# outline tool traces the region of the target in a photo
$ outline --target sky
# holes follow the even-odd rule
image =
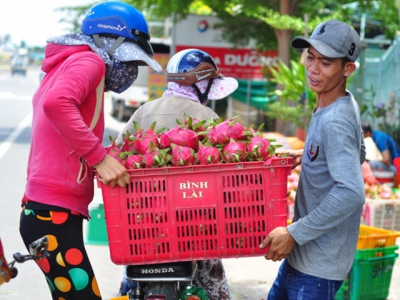
[[[69,32],[70,25],[66,23],[58,23],[63,16],[63,12],[54,12],[55,8],[69,6],[83,5],[95,3],[97,0],[0,0],[0,36],[3,37],[8,33],[11,37],[12,42],[18,45],[23,41],[30,47],[37,46],[44,46],[48,38]]]

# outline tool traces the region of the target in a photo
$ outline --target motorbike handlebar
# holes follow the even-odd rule
[[[50,255],[47,250],[48,248],[48,238],[47,236],[43,236],[29,245],[29,253],[31,254],[26,255],[22,255],[22,254],[18,252],[13,255],[14,260],[8,264],[8,266],[11,278],[15,278],[17,276],[18,272],[18,271],[14,265],[16,262],[21,263],[23,263],[28,260],[41,260],[49,256]]]

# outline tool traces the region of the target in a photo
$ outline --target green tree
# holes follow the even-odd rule
[[[73,6],[68,6],[57,8],[56,11],[59,11],[64,13],[65,14],[62,19],[58,22],[67,24],[69,26],[68,30],[71,32],[80,32],[81,22],[84,16],[88,9],[97,3],[101,2],[105,2],[103,1],[98,1],[90,4],[85,5]]]
[[[399,26],[399,10],[397,1],[389,0],[361,0],[355,1],[341,0],[335,1],[325,0],[200,0],[126,0],[125,2],[132,4],[143,12],[148,20],[163,20],[173,15],[176,20],[190,13],[205,14],[215,14],[222,20],[220,25],[224,30],[224,38],[238,46],[247,44],[251,38],[256,41],[257,48],[261,50],[270,49],[276,49],[281,60],[288,66],[291,57],[297,53],[290,49],[290,41],[296,35],[308,34],[320,22],[334,18],[359,25],[361,21],[361,14],[366,13],[370,19],[380,23],[387,38],[393,39]],[[62,21],[72,24],[73,29],[78,31],[81,18],[84,13],[91,5],[86,6],[68,7],[60,9],[70,13]]]
[[[278,95],[280,100],[271,104],[265,114],[274,119],[278,119],[285,122],[290,122],[295,127],[306,128],[309,122],[311,115],[316,103],[316,94],[307,86],[305,66],[299,61],[290,60],[290,68],[280,60],[275,67],[268,67],[271,77],[270,81],[286,87],[282,89],[277,89],[271,93]]]
[[[195,0],[126,0],[125,2],[132,4],[144,13],[149,21],[156,20],[161,21],[172,16],[175,22],[190,13],[216,15],[222,21],[218,26],[223,29],[223,37],[236,46],[247,45],[250,39],[255,40],[258,51],[276,49],[281,62],[289,68],[299,64],[290,63],[294,58],[298,59],[300,53],[290,48],[290,40],[297,35],[309,35],[318,24],[329,19],[336,19],[351,23],[359,30],[364,16],[368,24],[372,24],[383,32],[387,38],[393,39],[399,27],[399,12],[398,1],[390,0],[382,0],[378,1],[370,0],[347,1],[343,0],[334,1],[328,0]],[[303,87],[297,86],[297,91],[280,100],[288,104],[287,114],[287,119],[301,126],[305,124],[307,120],[299,119],[299,115],[303,112],[308,113],[313,101],[306,101],[310,106],[304,107],[300,100],[301,93],[305,92],[305,80],[301,79],[303,72],[292,73],[290,78],[285,79],[281,75],[278,86],[281,90],[285,83],[291,80],[298,82],[303,81]],[[80,24],[78,20],[87,7],[68,8],[76,11],[75,24]],[[275,112],[280,118],[284,115],[278,110],[284,106],[277,103]],[[276,95],[285,96],[284,92],[277,90]],[[284,69],[282,64],[280,70]],[[282,131],[280,127],[276,130]],[[369,34],[368,29],[365,34]]]
[[[318,0],[211,0],[130,0],[129,2],[150,15],[159,18],[164,18],[174,14],[179,19],[189,13],[193,13],[195,8],[206,6],[211,10],[203,9],[207,14],[211,11],[221,19],[220,26],[224,28],[224,37],[236,45],[242,45],[247,44],[250,38],[256,40],[257,46],[260,50],[269,49],[277,49],[279,58],[288,65],[291,56],[290,41],[293,36],[305,34],[312,31],[319,22],[334,18],[348,22],[358,16],[353,22],[359,23],[361,13],[367,13],[377,21],[381,21],[387,37],[393,38],[399,23],[398,4],[391,0],[383,0],[378,2],[371,0],[348,1],[342,0],[336,1]],[[352,3],[355,5],[345,5]]]

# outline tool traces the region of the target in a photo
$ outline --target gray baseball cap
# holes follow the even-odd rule
[[[308,48],[310,45],[316,49],[321,55],[331,58],[338,58],[347,57],[350,61],[355,62],[360,52],[361,46],[361,41],[359,35],[352,27],[345,23],[337,20],[330,20],[318,25],[314,30],[310,38],[300,37],[296,37],[291,43],[292,47],[301,49]]]

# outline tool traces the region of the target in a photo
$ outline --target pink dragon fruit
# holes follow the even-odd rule
[[[225,145],[222,150],[221,155],[223,160],[227,163],[232,163],[241,162],[245,161],[247,157],[246,144],[245,142],[237,142],[231,138],[228,144]]]
[[[124,139],[124,143],[122,147],[122,150],[123,148],[124,152],[128,152],[136,154],[141,154],[139,153],[143,152],[143,148],[141,143],[139,139],[132,136],[128,136],[130,137]]]
[[[270,153],[270,141],[260,136],[254,136],[247,144],[247,151],[249,155],[249,160],[253,160],[264,161],[268,159],[268,157],[272,155],[272,153]]]
[[[197,118],[193,118],[189,116],[185,113],[183,117],[184,117],[184,121],[183,123],[179,120],[177,119],[176,121],[179,126],[190,129],[196,132],[199,132],[206,131],[207,127],[206,129],[205,123],[207,123],[207,120],[201,120]]]
[[[165,129],[163,128],[156,131],[154,129],[157,122],[152,123],[149,129],[141,129],[138,124],[134,120],[134,124],[136,132],[125,139],[123,147],[123,151],[128,151],[133,153],[137,153],[144,154],[150,146],[150,144],[157,146],[159,146],[159,142],[158,137],[159,133]]]
[[[205,123],[207,123],[207,120],[202,120],[195,118],[187,117],[189,118],[185,119],[184,124],[189,127],[187,128],[194,130],[192,131],[198,132],[205,131],[206,129]]]
[[[172,144],[171,143],[172,150],[171,163],[175,166],[182,166],[193,165],[196,163],[196,159],[194,150],[190,147]]]
[[[211,129],[207,135],[208,140],[214,145],[219,144],[224,144],[229,143],[230,139],[239,140],[245,140],[247,135],[252,133],[247,133],[244,126],[232,118],[232,119],[227,120],[217,124],[217,125],[211,127]]]
[[[146,168],[153,168],[166,167],[168,160],[168,156],[167,152],[164,151],[166,150],[160,150],[160,152],[148,152],[142,155],[143,161]]]
[[[188,117],[186,114],[184,116],[186,117],[183,124],[181,123],[177,120],[177,123],[182,126],[192,130],[196,132],[200,141],[204,140],[205,136],[206,138],[207,125],[206,127],[207,120],[201,120],[197,118]]]
[[[148,129],[144,129],[140,128],[140,127],[136,121],[133,121],[134,126],[136,131],[133,135],[134,137],[141,138],[148,136],[152,137],[157,138],[160,133],[165,130],[165,128],[161,128],[157,130],[155,130],[156,122],[153,122]]]
[[[190,129],[181,126],[177,126],[164,133],[160,133],[160,144],[162,148],[170,148],[172,144],[189,147],[193,149],[193,150],[197,150],[199,145],[199,139],[197,133]]]
[[[154,153],[146,153],[142,155],[143,163],[146,169],[147,168],[157,168],[159,165],[156,158],[157,154],[153,152]]]
[[[124,164],[124,160],[121,157],[122,150],[120,148],[116,143],[114,139],[110,136],[111,145],[105,147],[106,153],[111,156],[117,160],[122,164]]]
[[[159,136],[159,141],[161,148],[166,149],[166,148],[170,148],[171,146],[170,140],[167,134],[165,133],[161,133]]]
[[[147,150],[142,156],[143,160],[143,162],[146,168],[152,168],[165,167],[170,160],[170,156],[168,153],[170,149],[169,148],[165,149],[161,149],[151,144],[151,145]]]
[[[246,133],[247,139],[250,140],[254,137],[256,136],[260,136],[263,137],[262,128],[264,127],[264,123],[262,123],[256,130],[255,128],[254,130],[253,125],[249,127],[247,132]],[[266,139],[270,141],[272,140],[268,139]]]
[[[125,168],[128,169],[138,169],[142,167],[143,161],[142,157],[143,156],[134,154],[129,156],[128,156],[126,160],[125,161]]]
[[[220,149],[210,145],[200,145],[199,149],[196,155],[198,161],[201,165],[216,164],[220,163],[221,157],[221,153]]]

